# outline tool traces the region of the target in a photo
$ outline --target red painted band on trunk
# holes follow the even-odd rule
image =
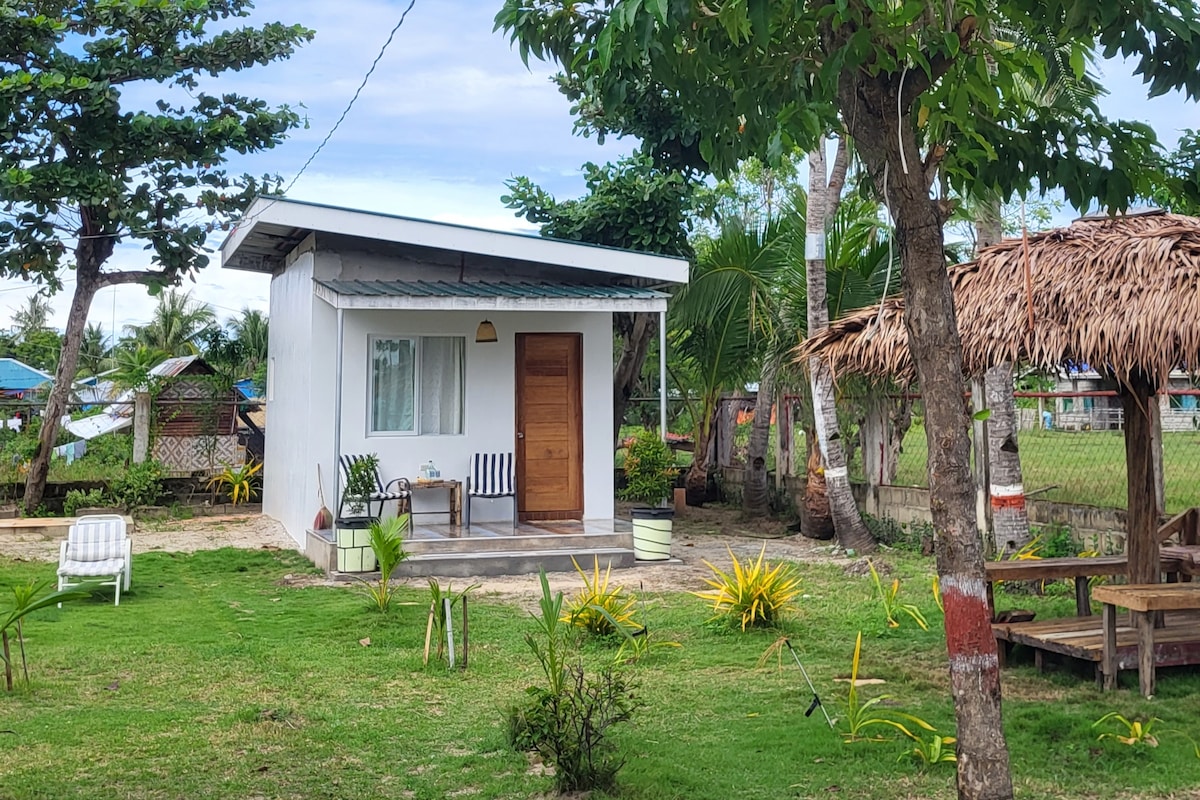
[[[943,598],[945,613],[945,628],[948,653],[952,661],[957,656],[994,655],[997,650],[991,624],[991,616],[985,597],[976,597],[951,589],[943,589]]]
[[[1019,495],[1005,496],[998,496],[992,495],[990,499],[991,507],[995,510],[1005,509],[1007,508],[1019,510],[1024,510],[1026,506],[1026,502],[1024,493]]]

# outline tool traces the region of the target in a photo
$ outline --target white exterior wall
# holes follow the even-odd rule
[[[322,370],[331,371],[332,365],[321,366],[310,354],[313,337],[314,299],[312,295],[313,254],[305,253],[298,256],[288,269],[274,276],[271,283],[269,316],[271,323],[268,352],[267,425],[264,462],[263,511],[283,523],[291,536],[300,544],[316,513],[315,438],[308,435],[316,427],[309,424],[315,375]]]
[[[345,312],[341,449],[343,453],[378,453],[383,480],[403,476],[416,479],[421,465],[432,460],[444,477],[464,480],[473,452],[515,452],[515,333],[566,332],[583,333],[583,447],[584,515],[585,519],[611,519],[615,511],[611,432],[612,408],[612,314],[608,312],[565,313],[551,312],[494,312],[489,315],[497,330],[499,342],[484,344],[474,342],[476,329],[483,317],[477,312],[364,310]],[[466,338],[464,432],[463,436],[368,435],[369,375],[368,341],[371,336],[462,336]],[[512,519],[509,499],[474,501],[472,518],[480,521]],[[432,491],[414,494],[414,512],[446,508],[446,498]],[[437,522],[439,518],[422,516],[422,521]]]

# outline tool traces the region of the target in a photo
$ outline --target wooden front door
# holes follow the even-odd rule
[[[516,459],[519,520],[582,519],[583,509],[582,384],[582,335],[577,333],[554,333],[550,334],[516,334]]]

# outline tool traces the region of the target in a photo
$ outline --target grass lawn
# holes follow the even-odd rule
[[[472,604],[470,670],[456,673],[421,666],[426,591],[405,590],[404,604],[385,617],[367,609],[361,595],[351,588],[294,585],[283,576],[306,574],[306,562],[292,553],[224,550],[182,555],[151,553],[135,557],[134,588],[117,609],[103,598],[38,612],[26,621],[32,685],[0,698],[0,739],[6,750],[0,769],[0,798],[541,798],[552,794],[552,781],[504,744],[503,709],[541,676],[521,637],[533,627],[525,609],[481,596]],[[633,667],[645,706],[618,738],[630,757],[620,776],[622,797],[648,800],[811,797],[868,798],[952,798],[951,765],[921,771],[902,758],[904,742],[842,744],[818,713],[804,717],[810,695],[794,663],[756,668],[760,654],[782,631],[736,633],[707,624],[708,610],[690,595],[647,596],[649,627],[683,644]],[[1184,739],[1164,734],[1159,748],[1140,750],[1097,738],[1090,724],[1108,711],[1163,717],[1162,726],[1200,734],[1200,674],[1166,670],[1152,703],[1127,690],[1105,695],[1067,669],[1044,677],[1021,664],[1004,672],[1005,718],[1018,794],[1022,798],[1185,797],[1200,784],[1200,761]],[[834,715],[845,687],[831,679],[848,674],[856,631],[865,634],[861,677],[883,678],[894,709],[917,714],[952,736],[953,719],[939,614],[929,591],[932,560],[890,552],[885,555],[905,583],[901,595],[924,610],[934,630],[887,629],[867,579],[845,577],[836,564],[800,564],[805,592],[798,615],[784,627]],[[1044,615],[1070,613],[1074,600],[1062,597],[999,597],[999,607],[1033,607]],[[0,584],[52,576],[52,565],[0,561]],[[592,642],[581,648],[589,664],[608,658],[613,650]]]
[[[1055,487],[1036,496],[1040,499],[1117,508],[1125,508],[1127,491],[1123,432],[1117,431],[1099,431],[1079,432],[1031,430],[1020,432],[1019,441],[1024,483],[1027,492],[1046,487]],[[1200,432],[1180,432],[1163,434],[1163,450],[1166,511],[1172,514],[1200,504]],[[927,446],[924,427],[915,424],[905,437],[899,461],[896,484],[927,486],[926,466]]]

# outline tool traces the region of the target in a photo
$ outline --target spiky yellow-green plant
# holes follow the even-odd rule
[[[233,505],[238,505],[243,502],[249,502],[258,491],[261,478],[258,474],[262,468],[262,462],[250,462],[236,467],[226,465],[222,472],[211,478],[206,486],[211,489],[215,487],[220,491],[229,494]]]
[[[633,618],[636,599],[632,593],[619,586],[610,587],[611,561],[602,577],[599,570],[598,557],[594,557],[594,567],[590,577],[572,557],[572,562],[585,584],[571,599],[561,620],[575,627],[581,628],[594,635],[605,636],[619,633],[626,628],[639,628]]]
[[[899,611],[909,615],[922,630],[929,630],[928,625],[921,611],[914,604],[899,603],[898,596],[901,581],[897,578],[885,589],[872,561],[868,561],[871,576],[879,598],[883,606],[889,627],[896,628],[901,624],[896,618]]]
[[[795,574],[793,564],[781,562],[773,566],[764,559],[765,545],[754,563],[742,564],[727,546],[733,565],[732,574],[723,571],[707,561],[703,562],[714,572],[714,578],[704,579],[713,590],[691,593],[712,604],[715,619],[725,618],[739,622],[742,630],[755,626],[769,626],[795,607],[793,602],[800,593],[800,580]]]

